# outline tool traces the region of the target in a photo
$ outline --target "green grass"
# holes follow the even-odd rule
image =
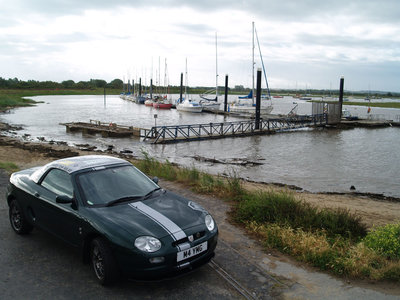
[[[64,90],[56,89],[41,90],[19,89],[0,89],[0,109],[10,108],[14,107],[27,106],[33,105],[38,102],[29,99],[25,99],[22,97],[29,97],[43,95],[104,95],[104,88],[97,88],[95,89],[75,89],[77,90],[69,89],[62,89]],[[120,90],[106,89],[106,94],[111,95],[119,94]]]
[[[15,163],[11,162],[4,162],[0,161],[0,169],[4,169],[6,172],[10,174],[19,170],[18,166]]]
[[[400,259],[400,223],[395,224],[388,224],[384,226],[375,228],[370,232],[368,234],[363,240],[366,245],[372,249],[373,249],[385,256],[392,259]]]
[[[291,256],[300,261],[305,262],[322,270],[326,270],[337,275],[360,279],[400,281],[400,260],[398,256],[400,245],[400,224],[387,227],[367,233],[366,226],[361,223],[359,216],[342,209],[321,209],[301,200],[297,200],[292,192],[286,191],[249,191],[244,188],[241,181],[234,172],[227,178],[208,174],[193,168],[181,168],[167,161],[163,163],[156,160],[143,151],[144,159],[134,164],[148,175],[184,183],[197,192],[210,194],[229,201],[234,205],[231,214],[232,218],[244,226],[259,238],[267,249],[276,249]]]
[[[300,228],[295,229],[288,226],[283,226],[275,224],[258,224],[254,222],[247,223],[247,228],[258,236],[263,242],[264,246],[268,249],[274,248],[295,258],[300,261],[308,263],[313,266],[323,270],[329,271],[337,275],[359,279],[400,281],[400,259],[390,259],[380,253],[367,245],[363,241],[355,242],[339,236],[333,239],[328,237],[326,232],[322,230],[311,232],[306,231]]]
[[[301,228],[306,231],[324,230],[328,236],[333,237],[337,235],[351,239],[359,239],[367,234],[366,226],[361,223],[360,218],[346,210],[340,209],[320,209],[304,201],[296,200],[293,193],[287,192],[281,192],[269,191],[267,192],[259,192],[245,193],[242,198],[237,207],[236,214],[236,220],[245,223],[250,222],[254,222],[262,224],[277,224],[294,228]]]
[[[400,102],[394,102],[376,103],[370,103],[366,101],[364,102],[343,102],[343,105],[348,105],[361,106],[372,107],[391,108],[400,108]]]
[[[377,103],[365,101],[363,102],[358,102],[347,101],[343,102],[343,105],[362,106],[368,107],[372,107],[391,108],[400,108],[400,102],[383,102]],[[314,100],[310,100],[306,102],[324,102],[326,101]]]
[[[18,95],[0,93],[0,109],[22,106],[28,106],[33,105],[37,102],[29,99],[25,99]]]
[[[167,180],[180,182],[191,186],[195,191],[205,193],[213,193],[225,199],[233,199],[243,192],[240,181],[237,177],[230,177],[226,179],[218,176],[214,176],[200,171],[193,167],[188,168],[184,167],[178,167],[167,160],[165,163],[160,162],[149,156],[149,154],[142,149],[143,159],[135,163],[136,167],[151,177],[155,176],[167,179]]]

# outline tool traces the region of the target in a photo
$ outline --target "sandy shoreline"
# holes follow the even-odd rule
[[[297,198],[311,203],[319,207],[336,208],[345,208],[360,216],[363,222],[370,228],[376,225],[382,225],[390,223],[397,223],[400,219],[400,199],[373,194],[347,193],[315,193],[299,190],[296,188],[289,189],[286,185],[251,182],[244,182],[245,187],[254,190],[266,190],[270,189],[279,190],[290,190]],[[0,138],[0,161],[5,162],[13,162],[21,169],[42,165],[55,159],[72,156],[94,154],[108,154],[130,159],[135,159],[132,156],[111,151],[94,151],[82,150],[71,146],[43,143],[29,142],[9,137],[2,135]],[[1,124],[0,129],[4,131],[10,130],[7,124]]]

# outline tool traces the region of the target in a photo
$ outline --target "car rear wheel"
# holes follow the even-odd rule
[[[33,226],[27,221],[19,204],[16,199],[14,199],[10,202],[9,209],[9,217],[11,225],[14,231],[18,234],[27,234],[31,232],[33,228]]]
[[[103,285],[109,285],[116,282],[119,277],[118,269],[114,258],[107,241],[101,238],[97,238],[92,241],[91,246],[91,262],[95,275],[99,282]]]

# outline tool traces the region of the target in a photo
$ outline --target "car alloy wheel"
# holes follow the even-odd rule
[[[22,228],[22,217],[20,212],[17,206],[15,205],[13,205],[10,210],[11,210],[11,213],[10,217],[12,226],[15,231],[20,232]]]
[[[109,285],[115,282],[118,278],[119,274],[116,263],[114,257],[106,240],[102,238],[96,238],[92,241],[91,248],[91,254],[90,252],[92,266],[96,277],[101,285]]]
[[[105,276],[104,275],[104,263],[102,255],[99,250],[98,246],[94,246],[92,252],[92,262],[95,273],[97,277],[100,281],[103,281]]]
[[[10,202],[9,211],[9,217],[11,225],[14,231],[18,234],[26,234],[32,231],[33,227],[33,226],[29,224],[27,220],[25,218],[18,202],[15,199]]]

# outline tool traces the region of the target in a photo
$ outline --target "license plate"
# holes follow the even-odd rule
[[[177,262],[187,259],[203,252],[207,250],[207,242],[203,242],[203,243],[196,246],[177,253]]]

